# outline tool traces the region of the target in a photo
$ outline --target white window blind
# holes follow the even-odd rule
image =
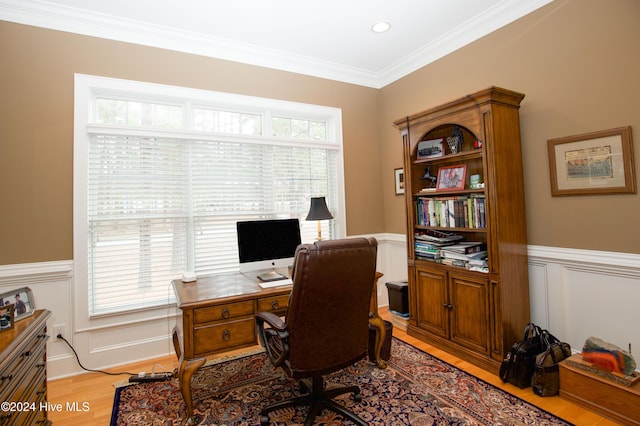
[[[311,196],[325,196],[335,219],[322,222],[323,236],[337,238],[336,225],[340,222],[341,146],[333,141],[298,136],[267,138],[260,135],[275,133],[270,128],[256,130],[256,126],[273,124],[269,111],[258,114],[253,104],[246,114],[235,107],[233,114],[218,114],[216,108],[191,108],[189,100],[181,103],[173,97],[169,114],[163,114],[173,122],[170,133],[157,128],[168,129],[158,113],[167,110],[160,101],[141,101],[139,92],[134,103],[114,96],[92,98],[98,115],[87,120],[86,133],[86,203],[87,291],[89,316],[149,308],[173,302],[168,288],[172,280],[180,277],[184,271],[194,271],[198,276],[238,271],[236,221],[269,218],[300,218],[303,243],[316,239],[317,224],[305,222]],[[331,122],[312,115],[307,121],[326,139]],[[234,125],[221,127],[216,117],[237,117]],[[143,105],[148,119],[140,120],[139,105]],[[175,123],[185,122],[184,129],[175,129]],[[280,111],[276,125],[283,123],[283,115]],[[294,122],[304,122],[296,112]],[[177,115],[176,105],[181,105],[182,113]],[[191,117],[182,121],[178,116]]]

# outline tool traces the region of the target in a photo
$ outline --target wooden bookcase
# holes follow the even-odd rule
[[[529,303],[527,249],[519,115],[519,106],[525,95],[496,87],[492,87],[394,122],[402,134],[404,159],[410,318],[408,324],[409,334],[497,374],[505,352],[516,341],[521,340],[524,327],[529,320]],[[423,245],[416,255],[416,236],[435,231],[442,231],[460,236],[466,241],[484,243],[487,251],[487,265],[470,267],[467,262],[430,258]],[[466,170],[464,183],[448,185],[445,179],[440,179],[438,190],[428,189],[432,183],[424,174],[437,176],[453,166],[458,170]],[[471,189],[470,180],[471,175],[479,175],[484,185]],[[456,153],[449,145],[455,135],[461,136]],[[439,153],[433,142],[420,143],[440,139],[443,143]]]

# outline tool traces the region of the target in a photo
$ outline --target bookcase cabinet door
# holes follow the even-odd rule
[[[451,272],[449,279],[451,293],[450,297],[451,329],[450,340],[472,350],[488,354],[490,350],[490,305],[488,280],[476,276],[465,274],[458,274]]]
[[[448,319],[449,313],[448,304],[447,277],[445,272],[428,268],[423,268],[417,267],[416,274],[417,318],[418,326],[423,329],[443,338],[448,338],[449,334],[449,323]]]

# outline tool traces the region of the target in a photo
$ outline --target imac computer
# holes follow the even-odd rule
[[[296,247],[301,243],[299,219],[274,219],[269,220],[241,221],[237,222],[237,234],[240,268],[241,273],[257,272],[258,279],[265,282],[284,279],[288,278],[276,272],[276,268],[285,268],[293,264]]]

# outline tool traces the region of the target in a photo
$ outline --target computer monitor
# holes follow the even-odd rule
[[[269,220],[241,221],[237,222],[237,234],[240,268],[241,273],[273,271],[277,268],[285,268],[292,265],[297,246],[301,243],[299,219],[274,219]],[[264,273],[260,275],[265,281],[269,277],[268,273]]]

